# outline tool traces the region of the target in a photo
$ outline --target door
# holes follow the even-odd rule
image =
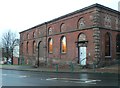
[[[86,47],[80,47],[79,50],[79,63],[82,65],[86,65]]]
[[[40,59],[44,57],[44,53],[43,42],[39,42],[38,47],[38,58]]]

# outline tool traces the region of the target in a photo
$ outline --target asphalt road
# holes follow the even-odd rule
[[[2,86],[118,86],[120,83],[118,80],[118,75],[116,74],[105,74],[105,73],[103,74],[101,73],[97,74],[99,73],[94,74],[96,73],[88,73],[90,74],[86,73],[54,73],[38,72],[23,71],[7,70],[2,70],[2,73],[0,79],[2,78]]]

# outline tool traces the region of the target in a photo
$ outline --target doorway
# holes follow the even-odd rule
[[[86,47],[79,47],[79,64],[84,66],[85,64],[86,66]]]
[[[86,51],[88,40],[87,42],[87,37],[84,33],[80,33],[78,37],[77,45],[78,49],[78,63],[83,66],[84,66],[88,63],[85,62],[87,61],[86,58],[87,56]]]

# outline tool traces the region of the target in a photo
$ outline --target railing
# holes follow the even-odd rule
[[[87,58],[88,57],[84,58],[81,60],[80,59],[80,63]]]
[[[96,64],[93,60],[92,66],[93,64],[93,70],[95,73]],[[80,63],[86,59],[88,57],[84,58],[81,60],[80,59]]]

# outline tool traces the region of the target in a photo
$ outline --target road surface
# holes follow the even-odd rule
[[[8,70],[2,70],[2,73],[0,79],[2,78],[2,86],[118,86],[118,85],[120,82],[118,80],[118,75],[116,74],[109,74],[95,73],[97,74],[93,73],[55,73],[39,72],[24,71]]]

